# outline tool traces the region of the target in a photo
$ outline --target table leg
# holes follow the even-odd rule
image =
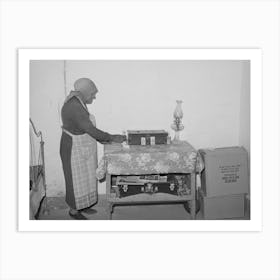
[[[111,176],[110,174],[106,174],[106,190],[107,206],[107,210],[106,210],[109,221],[110,220],[112,219],[112,203],[110,202],[111,196]]]
[[[196,219],[196,182],[195,178],[196,174],[194,173],[192,173],[191,176],[191,192],[192,200],[190,202],[190,207],[191,219]]]
[[[107,210],[107,215],[109,220],[112,220],[113,207],[113,203],[109,202],[108,201]]]

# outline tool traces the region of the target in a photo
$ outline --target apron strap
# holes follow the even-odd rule
[[[75,135],[70,132],[62,127],[62,131],[66,133],[67,134],[72,137],[75,136]]]

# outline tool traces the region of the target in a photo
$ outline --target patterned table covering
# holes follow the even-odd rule
[[[203,170],[204,166],[203,162],[199,154],[187,141],[180,141],[179,143],[166,145],[142,146],[132,145],[124,148],[121,144],[112,144],[104,146],[104,155],[99,163],[96,173],[98,180],[103,179],[107,173],[111,175],[132,175],[155,174],[178,173],[185,173],[200,172]]]

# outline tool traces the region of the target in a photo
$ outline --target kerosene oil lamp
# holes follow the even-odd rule
[[[180,130],[181,132],[184,128],[184,126],[182,123],[183,114],[182,107],[182,100],[176,100],[177,104],[173,114],[174,120],[171,126],[171,127],[175,132],[175,134],[173,142],[177,142],[180,141]]]

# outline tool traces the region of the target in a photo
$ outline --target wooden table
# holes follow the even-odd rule
[[[99,180],[106,178],[106,191],[108,219],[112,219],[113,210],[115,205],[153,204],[172,203],[189,203],[191,218],[195,220],[196,210],[196,172],[200,172],[203,168],[203,163],[196,150],[186,141],[183,141],[175,144],[148,146],[132,146],[126,148],[118,144],[104,145],[104,155],[100,162],[96,173]],[[112,187],[112,180],[113,176],[130,175],[149,175],[152,174],[164,175],[173,174],[189,175],[190,179],[189,194],[176,195],[172,194],[158,192],[152,194],[144,193],[122,197],[117,196]]]

